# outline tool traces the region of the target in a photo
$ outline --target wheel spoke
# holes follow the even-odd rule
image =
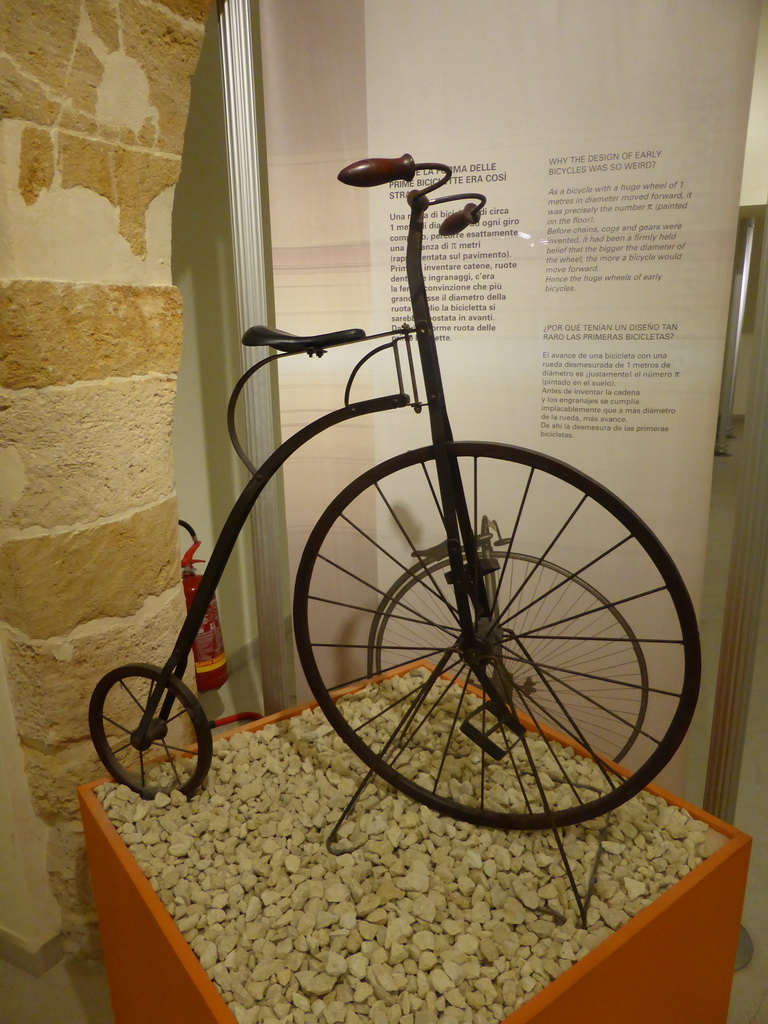
[[[518,507],[515,522],[508,543],[501,574],[498,582],[497,591],[491,611],[494,613],[499,592],[500,593],[507,567],[510,562],[510,558],[512,550],[529,493],[534,474],[534,469],[530,468],[525,485]],[[497,624],[499,616],[497,615],[493,625]]]
[[[387,597],[387,593],[379,587],[373,584],[326,556],[319,556],[323,561],[350,578],[385,598]],[[406,610],[415,615],[419,615],[414,609],[406,605]],[[320,598],[310,594],[310,599],[315,600],[320,600]],[[447,607],[453,612],[449,604],[445,601]]]
[[[146,705],[142,705],[136,697],[132,692],[123,679],[120,679],[119,682],[122,689],[126,691],[131,698],[136,704],[143,713],[145,711]]]
[[[155,776],[161,765],[160,756],[167,758],[175,782],[162,785],[167,790],[183,785],[188,795],[203,781],[210,765],[212,754],[211,732],[205,714],[192,693],[174,675],[148,665],[136,664],[113,670],[101,679],[93,693],[89,708],[89,725],[96,750],[105,766],[115,780],[147,797],[157,792],[158,784]],[[163,724],[167,726],[184,718],[194,731],[195,752],[174,744],[162,736],[152,739],[152,730]],[[148,749],[137,749],[130,738],[113,746],[107,735],[107,729],[118,729],[122,735],[120,739],[138,734],[149,709],[164,694],[163,710],[147,725],[152,727],[144,733]],[[174,752],[186,754],[190,770],[185,781],[174,763]],[[139,694],[148,693],[146,704],[142,704]],[[127,714],[124,708],[130,699]]]
[[[582,577],[586,571],[594,566],[609,555],[614,553],[633,538],[629,533],[626,537],[606,549],[576,570],[565,574],[559,582],[520,608],[516,609],[514,615],[503,621],[513,621],[517,616],[527,613],[531,608],[545,600],[567,584]],[[499,624],[504,617],[516,598],[521,593],[525,586],[527,579],[509,601],[506,607],[498,613],[494,625]]]
[[[680,695],[678,691],[674,691],[648,685],[642,682],[638,683],[620,679],[615,676],[606,676],[587,672],[580,669],[546,663],[537,659],[536,664],[540,670],[554,674],[558,672],[569,673],[583,679],[606,683],[635,690],[643,689],[650,693],[669,697],[678,698]],[[527,658],[517,656],[505,647],[505,657],[521,665],[529,665]]]
[[[414,610],[412,616],[406,616],[392,613],[391,617],[400,621],[409,622],[414,624],[428,626],[442,631],[448,636],[452,635],[448,627],[436,620],[432,620],[428,618],[423,614]],[[372,616],[376,614],[376,612],[367,607],[351,603],[313,595],[309,595],[309,600],[345,608],[349,610],[362,612]]]
[[[586,701],[593,707],[614,719],[622,725],[630,729],[636,729],[637,733],[656,744],[661,741],[661,737],[653,735],[645,730],[638,728],[630,721],[589,695],[585,690],[578,689],[567,682],[563,678],[551,673],[553,679],[581,699]],[[555,700],[560,704],[560,700],[550,686],[545,673],[541,672],[539,676]],[[588,744],[579,738],[579,742],[588,749],[592,756],[592,752],[589,748]],[[577,728],[574,721],[573,726]]]
[[[513,748],[520,741],[520,737],[516,737],[511,747],[507,729],[502,722],[501,730],[507,752],[508,758],[513,768],[517,781],[519,789],[523,798],[526,810],[529,814],[533,813],[533,809],[526,791],[520,771],[516,761],[513,755]]]
[[[433,579],[430,566],[425,563],[417,551],[413,551],[414,556],[419,559],[421,569],[435,585],[429,587],[424,581],[423,576],[419,576],[416,570],[408,567],[374,539],[365,531],[346,516],[339,517],[363,537],[375,548],[380,551],[396,565],[400,568],[404,575],[408,576],[417,584],[438,600],[455,615],[454,611]],[[400,521],[387,502],[388,509],[399,526]]]
[[[578,803],[584,803],[577,786],[573,781],[565,768],[559,755],[538,719],[531,706],[531,701],[525,694],[521,694],[521,700],[524,711],[533,724],[536,733],[545,742],[549,754],[552,758],[558,769],[562,773],[563,779],[569,787]],[[531,770],[536,774],[536,766],[532,763]],[[605,776],[605,771],[601,769]]]
[[[640,790],[676,750],[691,714],[695,695],[698,651],[690,602],[673,565],[648,529],[615,497],[588,478],[546,456],[492,443],[449,443],[446,453],[453,494],[441,492],[434,447],[395,457],[349,484],[328,508],[313,531],[299,568],[295,605],[299,654],[311,689],[350,747],[397,788],[441,812],[493,827],[557,828],[607,813]],[[364,679],[384,678],[363,695],[372,705],[333,700],[336,689]],[[496,700],[506,701],[512,717],[488,702],[486,690],[472,665],[494,664]],[[407,674],[415,664],[429,669],[428,681]],[[516,714],[530,731],[519,737],[511,726]],[[476,715],[476,728],[459,729],[465,719]],[[460,548],[448,557],[450,538],[459,538]],[[617,763],[633,763],[634,775],[613,766]]]
[[[110,724],[124,732],[130,735],[132,731],[119,723],[105,714],[103,717],[104,721],[106,721]]]
[[[194,750],[190,747],[181,747],[170,744],[163,740],[163,745],[166,751],[172,750],[187,755],[194,754]]]
[[[355,729],[358,733],[390,712],[393,708],[406,701],[416,694],[422,689],[424,684],[420,684],[393,701],[384,708],[355,726]]]
[[[115,755],[132,746],[130,741],[117,748],[113,748],[112,753]]]
[[[515,635],[522,638],[537,637],[542,629],[549,629],[593,615],[604,608],[591,608],[585,611],[565,617],[560,619]],[[629,596],[618,600],[606,603],[605,608],[612,610],[629,603],[654,594],[666,591],[666,587],[662,585]],[[663,642],[678,643],[681,640],[671,640],[667,641],[659,639],[654,641],[642,639],[637,642]],[[595,639],[579,636],[578,640]],[[552,638],[545,635],[541,638]]]
[[[167,759],[167,763],[170,767],[174,775],[177,785],[182,786],[182,781],[178,773],[175,762],[177,760],[171,756],[170,749],[176,749],[178,748],[170,748],[163,737],[160,742],[165,750]]]
[[[407,737],[408,742],[412,741],[451,688],[455,685],[453,680],[449,680],[447,684],[432,704],[423,715],[417,726],[411,731]],[[439,677],[442,677],[446,671],[450,671],[451,666],[445,665],[440,671]],[[400,754],[390,763],[394,766],[400,755]]]
[[[436,793],[447,756],[455,731],[456,725],[467,690],[467,685],[461,686],[461,694],[455,710],[449,730],[447,741],[444,746],[439,766],[436,774],[432,792]],[[460,673],[460,672],[454,676],[452,681],[455,685]]]
[[[515,592],[508,601],[510,603],[514,602],[526,585],[528,581],[545,560],[565,531],[575,518],[578,513],[585,503],[587,499],[587,495],[583,495],[572,510],[536,562],[532,566],[528,574]]]
[[[442,669],[438,667],[432,671],[427,679],[417,690],[418,695],[388,739],[378,753],[378,758],[382,763],[386,763],[385,756],[397,738],[397,744],[396,751],[403,743],[402,734],[405,732],[432,688]]]
[[[406,542],[410,551],[418,559],[424,573],[429,576],[433,583],[435,582],[432,578],[430,565],[418,551],[401,519],[397,514],[380,487],[376,484],[376,489],[390,515]],[[436,583],[435,590],[431,591],[441,600],[445,601]],[[446,606],[459,621],[452,608],[445,602]],[[437,501],[434,489],[429,481],[431,492]],[[438,504],[438,510],[442,519],[442,512]],[[410,572],[405,567],[401,566],[405,571]],[[394,557],[390,555],[395,562]]]

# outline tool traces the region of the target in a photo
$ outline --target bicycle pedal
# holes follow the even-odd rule
[[[508,754],[508,750],[502,748],[490,738],[491,734],[505,724],[513,731],[518,738],[525,732],[524,728],[510,713],[507,708],[501,708],[490,700],[484,702],[467,715],[460,726],[460,731],[478,745],[490,756],[499,761]],[[492,716],[495,721],[484,731],[472,724],[471,720],[480,714],[486,713]]]
[[[500,761],[506,756],[506,752],[492,740],[489,737],[487,733],[483,733],[467,720],[460,725],[460,731],[481,748],[484,752],[495,760]],[[499,727],[499,723],[497,721],[489,732]]]

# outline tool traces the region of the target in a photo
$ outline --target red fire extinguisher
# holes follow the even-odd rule
[[[217,689],[224,685],[229,677],[216,597],[214,595],[206,611],[204,618],[193,645],[193,652],[197,691],[202,692]],[[193,543],[181,558],[182,579],[187,609],[191,606],[192,601],[202,579],[196,572],[195,565],[205,561],[193,558],[201,543],[197,538],[194,529],[182,519],[178,523],[187,530],[192,538]]]

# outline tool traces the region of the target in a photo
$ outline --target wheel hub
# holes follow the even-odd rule
[[[153,743],[166,737],[168,732],[168,725],[164,720],[156,718],[152,720],[147,730],[136,729],[131,735],[130,743],[138,751],[144,752],[149,749]]]

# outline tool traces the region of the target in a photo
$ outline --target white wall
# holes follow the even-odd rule
[[[23,756],[18,740],[2,654],[0,649],[0,864],[2,871],[0,886],[0,955],[28,968],[35,966],[35,954],[59,933],[60,913],[58,905],[50,891],[46,861],[48,829],[35,814],[32,808],[25,774]]]
[[[745,149],[741,196],[740,200],[741,206],[765,206],[768,201],[768,0],[763,0],[758,39],[748,131]],[[752,356],[754,340],[753,334],[745,327],[741,340],[735,387],[733,413],[737,416],[744,416],[747,405],[751,375]],[[755,249],[752,255],[752,272],[755,276],[750,282],[750,294],[757,288],[756,274],[759,252]]]
[[[741,206],[764,205],[768,200],[768,1],[764,0],[760,23],[752,97],[746,145],[741,197]]]

